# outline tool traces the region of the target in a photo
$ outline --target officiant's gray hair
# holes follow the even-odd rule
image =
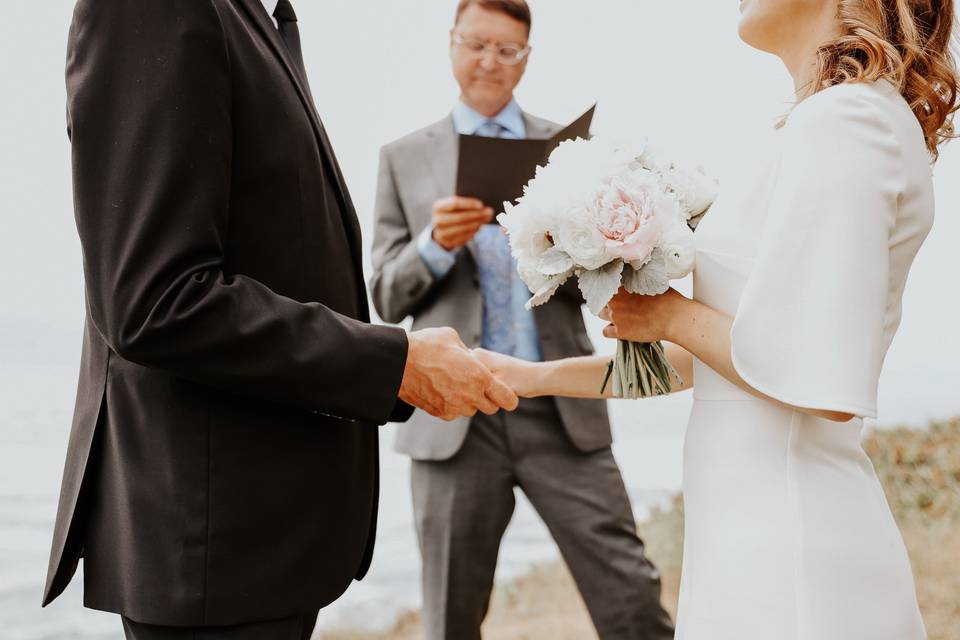
[[[529,6],[525,0],[460,0],[458,4],[455,19],[455,25],[459,22],[462,14],[469,6],[476,5],[487,10],[503,13],[525,24],[528,36],[532,26],[532,15]]]

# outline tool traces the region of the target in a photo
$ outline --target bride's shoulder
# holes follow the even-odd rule
[[[837,141],[854,139],[872,133],[890,135],[899,138],[906,128],[911,129],[916,127],[915,117],[903,98],[892,84],[884,80],[866,82],[850,82],[838,84],[825,89],[805,99],[796,106],[787,118],[785,129],[792,132],[795,137],[815,135],[819,137],[828,136]]]
[[[902,171],[901,163],[924,165],[926,156],[924,139],[915,116],[897,89],[889,82],[882,80],[873,82],[853,82],[839,84],[820,91],[799,103],[788,117],[782,131],[784,153],[816,151],[827,165],[851,161],[855,165],[863,164],[856,157],[870,158],[875,164],[885,160],[887,168],[893,171]]]

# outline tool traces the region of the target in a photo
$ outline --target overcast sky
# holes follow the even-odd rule
[[[722,178],[751,157],[752,141],[788,109],[791,93],[789,78],[777,60],[750,50],[736,39],[737,3],[733,0],[594,0],[590,3],[532,0],[534,51],[517,99],[527,111],[559,121],[570,120],[595,101],[599,102],[594,132],[647,134],[698,159]],[[82,308],[82,281],[79,248],[72,216],[68,144],[65,136],[63,67],[72,0],[45,0],[38,2],[5,2],[0,29],[0,66],[4,91],[0,106],[0,360],[77,359]],[[297,7],[311,85],[345,173],[364,227],[367,265],[378,149],[382,144],[446,115],[458,95],[448,69],[447,38],[455,0],[386,1],[298,0]],[[888,379],[917,381],[912,391],[888,383],[884,393],[912,393],[945,375],[958,376],[956,324],[959,313],[955,243],[960,235],[960,143],[946,148],[936,169],[938,213],[935,229],[921,252],[907,289],[904,323],[888,361]]]

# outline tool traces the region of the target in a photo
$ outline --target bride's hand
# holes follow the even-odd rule
[[[536,364],[499,353],[481,349],[474,349],[473,353],[490,371],[494,376],[511,388],[518,397],[533,397],[537,395],[535,370]]]
[[[631,294],[622,289],[603,310],[599,317],[611,323],[604,328],[603,333],[606,337],[642,343],[651,343],[663,340],[670,340],[671,326],[683,310],[682,305],[689,300],[672,288],[663,294],[654,296]]]

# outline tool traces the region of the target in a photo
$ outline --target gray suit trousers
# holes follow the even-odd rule
[[[424,622],[427,640],[478,640],[491,594],[500,541],[514,511],[514,487],[522,489],[550,531],[579,588],[601,640],[671,640],[675,633],[669,616],[661,606],[659,574],[645,556],[620,472],[609,447],[585,454],[573,446],[562,425],[553,398],[522,400],[517,412],[474,417],[462,448],[451,459],[440,461],[412,461],[412,487],[417,530],[423,561]]]

